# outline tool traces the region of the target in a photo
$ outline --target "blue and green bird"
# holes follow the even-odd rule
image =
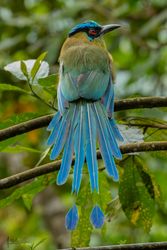
[[[60,185],[64,184],[68,178],[72,163],[72,158],[75,154],[75,161],[73,169],[73,173],[72,192],[77,194],[80,188],[82,177],[82,171],[84,163],[87,164],[90,180],[90,187],[92,192],[99,192],[98,169],[98,164],[96,152],[97,142],[108,173],[116,182],[120,178],[113,158],[121,159],[121,153],[116,140],[123,140],[121,133],[120,133],[113,117],[114,107],[114,78],[112,57],[107,50],[103,39],[103,35],[121,26],[117,24],[113,24],[102,26],[93,21],[88,21],[77,25],[69,32],[68,37],[65,41],[62,47],[59,58],[60,66],[60,74],[57,94],[58,100],[58,111],[53,118],[48,127],[50,134],[47,144],[52,147],[50,159],[55,160],[62,150],[63,151],[62,162],[57,178],[57,184]],[[95,203],[90,215],[90,220],[95,228],[99,228],[103,225],[105,217],[99,205]],[[65,221],[67,230],[72,230],[76,228],[79,219],[77,206],[75,204],[67,213]]]

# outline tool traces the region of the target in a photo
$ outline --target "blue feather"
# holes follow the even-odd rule
[[[60,78],[61,90],[64,97],[64,98],[70,102],[71,101],[77,100],[79,97],[78,90],[76,84],[76,82],[73,75],[74,75],[74,72],[68,72],[64,74],[63,77]]]
[[[85,121],[86,143],[86,159],[87,161],[90,178],[91,189],[92,191],[96,190],[97,192],[99,191],[98,182],[98,168],[96,152],[96,125],[94,115],[92,111],[91,104],[87,103],[85,106],[85,113],[86,111],[85,119],[84,123]]]
[[[58,129],[54,134],[55,127],[51,135],[51,137],[53,133],[53,137],[50,138],[50,141],[54,143],[54,145],[51,152],[50,159],[53,160],[58,156],[61,151],[63,147],[68,134],[69,126],[69,109],[63,116],[59,127]],[[57,132],[57,135],[56,133]]]
[[[124,141],[124,139],[116,124],[115,120],[112,118],[110,119],[109,120],[110,124],[113,131],[115,137],[120,141]]]
[[[51,131],[58,123],[61,118],[61,116],[60,112],[57,112],[52,119],[47,128],[47,131]]]
[[[57,177],[57,184],[60,185],[64,184],[66,181],[69,174],[70,169],[72,161],[73,151],[74,147],[73,143],[74,145],[73,139],[74,127],[77,111],[77,106],[75,105],[71,121],[70,122],[70,126],[67,140],[64,148],[64,152],[63,154],[61,166]]]
[[[114,87],[111,79],[110,78],[110,82],[107,89],[105,94],[102,99],[102,103],[103,103],[105,107],[109,117],[110,117],[109,121],[113,132],[113,134],[118,140],[122,141],[124,140],[123,137],[120,132],[113,117],[114,111]]]
[[[102,102],[105,107],[109,117],[112,117],[113,116],[114,108],[114,89],[111,77],[110,78],[109,83],[105,93],[103,97],[102,98]]]
[[[60,128],[61,128],[61,127],[63,123],[62,124],[63,118],[64,117],[62,117],[59,122],[55,125],[54,129],[52,130],[49,137],[47,141],[47,145],[50,146],[52,146],[54,143]]]
[[[116,182],[119,178],[115,163],[112,155],[112,151],[111,146],[108,140],[109,135],[106,123],[105,122],[104,115],[99,107],[99,105],[103,105],[98,102],[94,103],[94,109],[96,118],[96,122],[98,130],[98,136],[100,148],[102,155],[107,171],[110,176],[114,176],[113,177]]]
[[[110,117],[109,121],[114,135],[118,140],[122,141],[124,140],[123,137],[120,132],[118,128],[114,119],[115,118],[110,118],[113,117],[114,109],[114,89],[113,84],[111,78],[110,81],[106,91],[103,97],[102,98],[102,102],[106,109],[109,117]]]
[[[74,192],[78,193],[80,187],[82,175],[82,170],[85,158],[84,138],[83,124],[84,120],[83,119],[84,113],[83,115],[84,110],[83,109],[83,105],[81,104],[79,108],[79,115],[78,122],[75,135],[75,158],[74,173],[74,177],[72,187],[72,192]]]
[[[65,112],[65,108],[68,108],[69,107],[69,103],[68,102],[64,97],[61,90],[61,86],[59,83],[58,88],[58,96],[57,94],[58,100],[58,108],[61,114],[63,114]]]
[[[111,150],[112,154],[118,159],[122,159],[122,155],[118,146],[117,142],[115,138],[115,136],[112,129],[110,124],[109,119],[107,116],[106,110],[105,109],[103,105],[99,105],[99,109],[97,110],[102,109],[98,112],[102,112],[103,114],[103,118],[106,126],[108,130],[108,135],[109,143]]]
[[[108,72],[102,72],[98,70],[94,71],[91,71],[87,73],[82,74],[80,78],[79,77],[77,83],[79,87],[79,93],[81,97],[88,99],[94,100],[98,100],[105,92],[108,85],[109,80],[109,76],[110,77]],[[100,83],[103,82],[103,84]]]
[[[76,70],[72,70],[69,72],[64,73],[64,75],[61,79],[61,90],[64,97],[69,101],[73,101],[78,99],[82,97],[83,98],[92,100],[96,100],[100,98],[105,92],[107,88],[110,76],[109,72],[103,72],[99,70],[94,70],[82,73],[78,75],[78,71],[77,73]],[[100,83],[103,82],[103,84]]]
[[[92,210],[90,217],[90,220],[92,224],[95,228],[101,228],[103,226],[105,217],[104,216],[104,215],[101,209],[97,204]]]
[[[74,205],[68,212],[66,215],[65,220],[65,225],[68,230],[74,230],[76,228],[78,221],[78,211],[76,205]]]
[[[98,28],[96,27],[100,28],[103,27],[94,21],[91,20],[80,24],[79,24],[72,28],[70,32],[69,31],[69,36],[76,32],[77,31],[78,31],[84,28]]]

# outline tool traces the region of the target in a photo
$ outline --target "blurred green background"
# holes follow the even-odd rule
[[[46,59],[50,66],[50,75],[58,71],[58,58],[60,50],[69,30],[75,25],[89,19],[95,20],[101,24],[122,23],[122,28],[109,34],[105,38],[108,49],[112,54],[115,62],[116,70],[116,98],[123,98],[139,96],[167,96],[167,0],[106,0],[102,1],[98,0],[57,0],[53,1],[45,0],[0,0],[0,83],[10,83],[25,89],[29,89],[24,82],[20,82],[2,68],[9,63],[18,60],[35,59],[44,51],[48,51]],[[55,184],[46,188],[34,197],[31,210],[26,205],[31,197],[27,196],[17,200],[7,207],[0,210],[0,245],[4,249],[14,250],[31,249],[52,250],[69,246],[69,234],[64,227],[64,215],[71,201],[70,194],[70,181],[64,186],[58,188]],[[143,157],[160,186],[163,194],[164,202],[162,207],[157,207],[150,233],[146,233],[141,229],[133,227],[122,212],[117,213],[102,231],[95,230],[91,238],[91,246],[99,245],[167,240],[167,190],[166,181],[167,177],[166,154],[142,153]],[[45,142],[48,135],[44,128],[18,137],[4,143],[0,147],[2,151],[0,155],[0,178],[8,176],[28,169],[35,165],[39,159],[41,154],[46,148]],[[0,91],[0,112],[1,122],[8,119],[12,122],[17,120],[17,116],[24,112],[33,112],[34,116],[55,112],[35,98],[21,93],[6,91]],[[154,109],[152,110],[138,110],[119,112],[115,115],[117,119],[126,122],[128,117],[139,117],[163,119],[167,118],[166,109]],[[167,138],[166,130],[163,134],[158,131],[154,132],[155,140],[163,140]],[[15,189],[0,191],[0,198],[5,197]],[[114,183],[111,192],[114,197],[118,185]],[[10,147],[11,143],[19,147]]]

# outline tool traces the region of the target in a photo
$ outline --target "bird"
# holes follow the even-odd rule
[[[94,21],[90,20],[79,24],[72,28],[68,34],[68,36],[61,48],[59,59],[59,81],[57,91],[58,107],[58,111],[54,116],[47,128],[50,133],[47,143],[52,149],[50,155],[50,159],[55,160],[63,151],[61,165],[57,177],[57,184],[62,185],[67,181],[71,168],[73,156],[75,154],[75,160],[73,168],[73,172],[72,193],[77,195],[80,189],[82,178],[82,172],[84,164],[86,163],[90,179],[90,191],[99,193],[98,164],[96,150],[98,145],[108,174],[115,181],[119,181],[119,174],[114,159],[115,158],[122,160],[122,155],[117,140],[123,141],[123,137],[119,130],[113,115],[114,111],[114,84],[115,80],[114,71],[113,60],[105,45],[104,34],[113,31],[121,26],[118,24],[101,25]],[[67,213],[65,219],[65,225],[68,230],[73,230],[77,227],[79,216],[77,205],[75,203]],[[104,213],[98,204],[95,204],[90,215],[90,221],[95,228],[100,228],[103,226],[105,219]]]

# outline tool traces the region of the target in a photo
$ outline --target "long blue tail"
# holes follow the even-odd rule
[[[108,115],[104,106],[100,101],[94,102],[88,102],[81,100],[76,103],[70,103],[68,109],[66,109],[62,116],[59,111],[49,124],[48,129],[51,133],[48,139],[48,145],[53,147],[52,149],[50,157],[53,161],[63,149],[63,154],[61,166],[57,178],[57,184],[61,185],[65,183],[69,174],[72,162],[73,153],[75,153],[75,160],[72,188],[72,192],[78,193],[80,188],[82,176],[82,169],[85,161],[86,161],[90,178],[90,185],[92,192],[94,191],[99,192],[98,175],[98,163],[96,153],[96,141],[98,140],[99,147],[109,176],[112,176],[116,182],[119,178],[117,169],[114,161],[114,157],[121,159],[121,153],[115,138],[122,140],[121,135],[113,119],[108,118]],[[102,227],[104,220],[104,216],[102,211],[97,204],[92,210],[90,218],[93,225],[97,228]],[[77,224],[78,218],[78,213],[75,206],[66,214],[66,229],[73,230]]]

